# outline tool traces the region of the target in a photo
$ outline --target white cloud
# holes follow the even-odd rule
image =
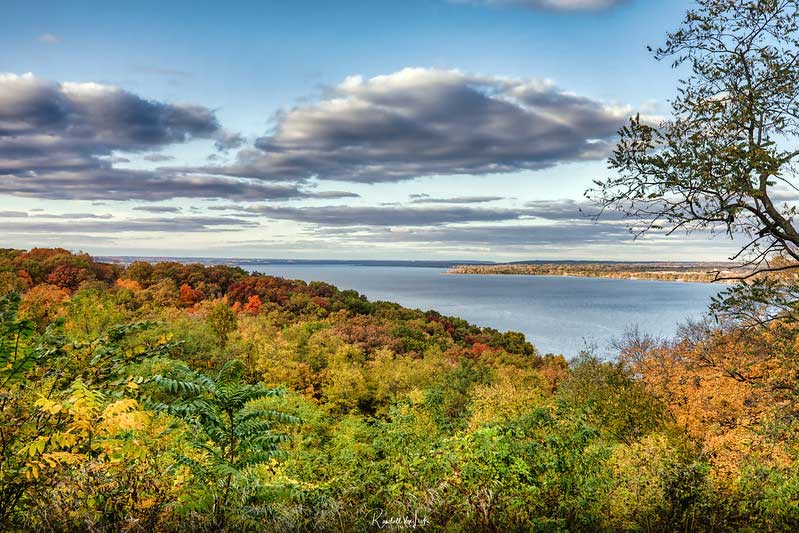
[[[43,33],[38,36],[37,39],[40,42],[47,44],[57,44],[61,43],[61,38],[51,33]]]

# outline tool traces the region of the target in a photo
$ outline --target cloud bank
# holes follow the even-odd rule
[[[213,111],[203,106],[183,104],[170,104],[146,99],[114,86],[91,83],[60,83],[40,79],[32,75],[0,74],[0,193],[56,199],[155,200],[178,197],[220,197],[256,200],[304,196],[296,187],[279,187],[218,177],[184,176],[168,171],[148,171],[120,168],[114,165],[128,160],[115,153],[135,154],[143,153],[146,160],[163,161],[166,156],[151,154],[167,146],[197,139],[213,140],[220,149],[235,148],[243,142],[241,137],[222,128]]]
[[[473,222],[499,222],[526,219],[535,219],[560,222],[569,221],[589,223],[590,219],[583,209],[583,204],[569,200],[546,202],[531,202],[520,208],[454,206],[448,205],[425,207],[363,206],[349,206],[345,205],[312,207],[253,206],[241,209],[243,212],[262,215],[268,218],[294,221],[328,227],[418,227]]]
[[[182,170],[271,181],[320,179],[367,183],[394,182],[435,175],[481,175],[547,168],[560,163],[602,159],[607,155],[617,131],[631,113],[629,108],[610,105],[560,90],[549,81],[531,81],[465,74],[454,70],[409,68],[388,75],[365,79],[354,75],[330,90],[326,98],[316,103],[298,106],[277,115],[272,132],[257,139],[253,147],[240,151],[235,164]]]

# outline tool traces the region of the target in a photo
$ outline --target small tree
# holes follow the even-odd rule
[[[206,317],[206,321],[218,339],[222,346],[226,345],[230,333],[236,330],[237,324],[236,314],[225,301],[219,300],[211,309]]]
[[[169,402],[156,405],[157,409],[164,410],[188,422],[194,431],[193,446],[204,456],[204,460],[179,454],[177,463],[190,467],[197,481],[197,491],[186,504],[186,510],[192,512],[212,512],[212,527],[216,530],[224,530],[231,516],[246,518],[249,512],[255,512],[256,502],[242,502],[240,508],[233,509],[231,502],[233,492],[236,488],[247,484],[247,469],[283,455],[280,444],[290,439],[287,434],[276,431],[276,425],[300,423],[300,419],[281,412],[260,407],[259,400],[284,394],[282,389],[267,388],[262,384],[247,384],[240,381],[243,365],[239,360],[231,360],[224,365],[214,378],[193,371],[181,364],[169,375],[159,375],[154,378],[155,383],[172,398]]]

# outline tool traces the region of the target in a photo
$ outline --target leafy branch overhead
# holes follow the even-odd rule
[[[772,257],[783,256],[799,262],[799,234],[794,223],[796,208],[785,201],[799,198],[795,174],[799,135],[799,45],[797,12],[798,0],[699,0],[677,31],[668,35],[664,45],[652,51],[658,60],[671,59],[673,67],[686,74],[671,105],[671,118],[653,126],[636,116],[620,132],[621,138],[608,164],[615,174],[585,193],[603,208],[619,210],[631,219],[631,229],[640,235],[652,230],[725,233],[731,238],[746,237],[734,259],[742,259],[764,270],[795,269],[795,265],[772,265]]]

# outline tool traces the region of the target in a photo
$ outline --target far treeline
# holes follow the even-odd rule
[[[600,263],[576,262],[574,263],[515,263],[484,265],[459,265],[449,270],[449,274],[514,275],[592,277],[604,278],[696,282],[713,282],[728,277],[735,276],[739,273],[732,264],[698,263]],[[735,281],[729,279],[728,284]]]

